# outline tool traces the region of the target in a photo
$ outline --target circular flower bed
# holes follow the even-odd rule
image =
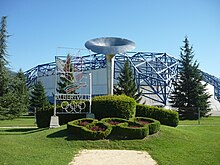
[[[68,133],[72,136],[73,136],[78,139],[92,139],[90,140],[97,139],[102,139],[107,137],[110,133],[112,128],[104,123],[98,122],[98,120],[92,119],[78,119],[80,120],[75,120],[71,122],[68,123],[67,126]]]
[[[141,117],[137,117],[132,121],[120,118],[105,118],[100,121],[93,119],[88,119],[88,118],[76,120],[72,121],[67,124],[67,129],[70,134],[79,139],[91,139],[91,140],[108,138],[117,139],[142,139],[151,134],[158,132],[160,129],[160,122],[156,120],[149,118]]]
[[[157,120],[151,118],[141,117],[136,117],[135,120],[137,122],[144,125],[149,127],[149,133],[150,135],[156,133],[160,130],[160,122]]]
[[[97,123],[93,123],[89,125],[86,126],[86,128],[90,131],[87,131],[87,135],[88,139],[103,139],[107,137],[111,132],[112,131],[112,127],[106,124],[107,123],[98,122]]]
[[[149,131],[149,127],[145,126],[144,125],[134,121],[127,121],[127,123],[123,125],[118,125],[120,126],[116,127],[115,135],[116,133],[115,137],[119,139],[142,139],[146,137],[147,135],[148,137]]]
[[[109,124],[114,127],[115,126],[120,125],[118,124],[123,124],[128,122],[128,120],[120,118],[104,118],[100,121],[102,122],[106,122],[105,123]]]

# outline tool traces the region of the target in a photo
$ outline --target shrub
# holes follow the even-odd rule
[[[111,126],[112,128],[111,134],[110,134],[108,138],[118,138],[120,134],[118,134],[118,129],[116,128],[120,125],[129,125],[127,124],[128,120],[120,118],[104,118],[100,121],[103,122]]]
[[[161,124],[175,127],[177,126],[179,121],[179,117],[178,112],[173,110],[169,110],[152,106],[137,104],[136,107],[136,117],[147,117],[155,119],[160,121]]]
[[[67,129],[69,134],[74,135],[75,138],[80,139],[95,140],[99,139],[103,139],[105,138],[111,133],[112,127],[104,123],[98,121],[94,119],[80,119],[68,123],[67,125]],[[85,122],[88,122],[88,124],[85,124]]]
[[[146,137],[147,135],[148,137],[149,131],[149,127],[136,122],[128,121],[129,122],[116,126],[114,130],[114,134],[111,136],[118,139],[142,139]]]
[[[128,121],[128,120],[120,118],[104,118],[100,121],[103,122],[104,122],[112,126],[115,126],[121,124],[129,122]]]
[[[51,117],[54,113],[52,108],[49,107],[44,110],[38,110],[36,113],[36,123],[39,129],[40,128],[44,128],[49,127],[50,123],[50,121]]]
[[[135,112],[136,104],[135,100],[127,96],[123,95],[118,95],[110,96],[112,95],[108,95],[106,96],[98,96],[93,98],[92,103],[92,113],[94,113],[96,118],[99,119],[111,117],[115,117],[128,119],[134,117],[135,117]]]
[[[75,120],[67,124],[67,129],[72,138],[77,139],[94,140],[107,138],[114,139],[142,139],[149,135],[149,133],[152,134],[158,132],[160,128],[160,122],[156,120],[148,118],[143,117],[140,117],[136,118],[131,120],[133,121],[120,118],[105,118],[100,121],[99,121],[95,119],[91,119],[87,118]]]
[[[52,117],[54,113],[54,107],[53,105],[49,107],[48,107],[43,110],[38,110],[36,113],[36,118],[37,126],[40,128],[46,128],[50,126],[51,115]],[[57,115],[59,118],[59,124],[62,125],[66,124],[71,121],[82,118],[85,118],[86,114],[74,114],[68,113],[70,114],[57,114]],[[60,105],[57,105],[57,112],[62,112]]]
[[[72,121],[67,123],[67,130],[70,135],[73,135],[78,138],[83,138],[84,134],[85,136],[85,131],[87,131],[83,129],[86,129],[85,124],[83,126],[82,123],[87,122],[90,124],[94,122],[97,122],[97,120],[93,119],[82,118],[84,119],[80,119]]]
[[[149,129],[149,133],[150,135],[156,133],[160,130],[160,122],[157,120],[151,119],[153,118],[140,117],[136,117],[135,120],[137,122],[144,125],[148,125]]]

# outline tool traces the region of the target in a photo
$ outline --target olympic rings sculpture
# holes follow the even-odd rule
[[[61,108],[65,110],[65,111],[69,113],[73,112],[75,113],[79,113],[84,109],[86,108],[86,104],[85,101],[79,100],[81,101],[73,101],[69,102],[67,101],[63,101],[61,104]]]

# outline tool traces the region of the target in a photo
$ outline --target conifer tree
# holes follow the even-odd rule
[[[208,98],[209,100],[210,96],[206,91],[206,84],[203,85],[201,82],[202,80],[202,76],[200,73],[199,68],[198,70],[199,65],[197,61],[193,61],[194,55],[192,48],[189,44],[188,38],[186,37],[185,36],[184,45],[181,49],[180,59],[179,76],[178,80],[173,84],[174,86],[174,90],[171,95],[170,100],[170,101],[173,105],[171,106],[176,107],[179,113],[180,119],[197,119],[199,111],[201,116],[205,116],[210,111],[209,107],[209,103]]]
[[[11,85],[13,85],[13,89],[14,93],[19,99],[17,103],[18,103],[17,107],[19,110],[19,114],[21,114],[28,111],[28,107],[29,103],[28,98],[28,93],[26,83],[26,79],[24,74],[22,70],[20,69],[14,78],[13,84]]]
[[[114,94],[115,94],[119,95],[124,94],[130,97],[135,99],[138,103],[139,101],[140,103],[141,97],[142,92],[139,92],[135,82],[135,78],[132,69],[128,60],[126,60],[120,74],[118,78],[118,83],[115,87],[114,85]]]
[[[7,67],[8,63],[7,58],[8,54],[7,53],[7,39],[9,35],[8,34],[6,28],[6,21],[7,17],[5,16],[3,16],[1,21],[0,38],[0,97],[3,97],[4,95],[7,91],[9,80],[9,75]]]
[[[9,93],[9,73],[7,67],[8,63],[7,58],[8,54],[7,53],[7,39],[9,36],[6,29],[7,28],[6,23],[7,16],[3,16],[1,21],[0,34],[0,119],[4,119],[13,118],[13,115],[9,114],[10,108],[12,103],[11,100],[13,99],[10,97],[14,95],[11,93]]]
[[[6,29],[6,21],[7,17],[3,15],[1,23],[0,36],[0,118],[3,119],[12,119],[12,118],[20,116],[22,113],[27,111],[28,101],[27,103],[28,98],[25,80],[23,73],[20,71],[14,76],[11,71],[7,68],[8,63],[7,58],[8,54],[7,53],[7,39],[9,36]]]
[[[39,80],[34,87],[32,93],[31,91],[30,105],[32,108],[36,108],[36,110],[43,110],[47,107],[49,106],[49,102],[46,95],[45,90],[41,82]]]

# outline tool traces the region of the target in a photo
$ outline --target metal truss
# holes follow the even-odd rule
[[[214,86],[214,98],[218,100],[219,102],[220,100],[220,79],[216,77],[205,72],[201,71],[202,76],[204,81]]]
[[[125,54],[117,54],[115,57],[115,70],[114,77],[116,80],[120,73],[121,69],[123,66],[125,61],[128,59],[133,69],[133,72],[135,77],[136,83],[140,90],[142,90],[142,96],[146,98],[150,99],[160,104],[166,105],[168,101],[168,98],[172,90],[172,82],[176,81],[178,72],[178,65],[179,63],[177,59],[165,53],[138,52],[129,52]],[[83,60],[83,67],[80,62],[75,61],[73,66],[77,66],[78,70],[84,70],[82,71],[91,70],[95,70],[101,68],[106,68],[106,62],[105,55],[101,54],[92,54],[90,55],[84,55],[80,57],[77,57],[78,61]],[[37,78],[47,76],[54,75],[56,66],[55,62],[39,65],[25,72],[27,79],[26,83],[29,87],[37,82]],[[209,73],[202,72],[203,78],[205,82],[212,84],[215,88],[215,95],[216,99],[220,100],[220,80],[217,78],[208,74]]]
[[[50,63],[39,65],[24,72],[24,73],[26,77],[26,84],[29,88],[30,87],[37,83],[37,78],[41,77],[46,76],[54,75],[55,73],[55,69],[56,65],[55,62],[52,62]]]
[[[74,66],[77,67],[78,70],[82,70],[84,71],[89,70],[93,70],[106,67],[106,63],[105,56],[101,54],[93,54],[91,55],[87,55],[80,57],[73,58],[77,60],[75,61],[74,62]],[[26,76],[26,83],[29,88],[35,84],[36,84],[38,78],[53,75],[55,75],[55,71],[56,63],[54,62],[50,62],[52,63],[48,63],[40,65],[39,65],[24,72],[24,73]],[[83,66],[82,64],[81,60],[83,60]]]
[[[132,67],[133,67],[133,71],[136,81],[136,83],[139,88],[142,92],[142,96],[155,101],[164,105],[166,105],[168,100],[168,98],[172,90],[172,82],[176,80],[177,79],[178,67],[178,60],[173,57],[170,56],[165,53],[154,53],[144,52],[132,53],[133,52],[122,55],[116,55],[115,66],[115,78],[117,79],[119,73],[124,64],[125,60],[129,60]]]

